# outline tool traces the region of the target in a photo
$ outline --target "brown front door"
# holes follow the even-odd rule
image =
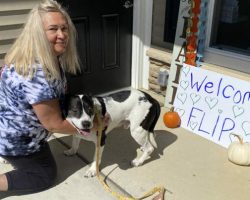
[[[133,9],[132,5],[133,1],[119,0],[57,0],[60,2],[66,7],[76,27],[78,34],[78,39],[77,43],[80,56],[82,72],[76,76],[68,76],[69,92],[74,94],[85,93],[98,94],[130,86],[131,84],[131,62],[132,40],[132,20]]]

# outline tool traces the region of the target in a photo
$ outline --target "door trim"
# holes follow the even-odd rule
[[[152,15],[153,1],[151,0],[134,0],[133,13],[133,24],[132,47],[132,58],[131,81],[131,86],[136,89],[141,88],[148,89],[149,66],[149,59],[146,55],[146,51],[150,48],[151,42],[151,35],[152,19]]]

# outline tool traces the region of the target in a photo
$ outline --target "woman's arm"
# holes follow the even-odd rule
[[[43,102],[37,103],[32,105],[33,109],[39,120],[44,127],[44,128],[53,133],[65,133],[72,134],[77,132],[77,130],[66,120],[62,118],[62,115],[61,110],[59,105],[59,101],[56,99],[52,100],[44,101]]]

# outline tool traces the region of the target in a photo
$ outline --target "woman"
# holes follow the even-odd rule
[[[71,134],[76,132],[75,128],[66,120],[62,116],[63,97],[66,91],[66,81],[64,72],[76,73],[79,68],[78,58],[75,43],[76,33],[72,22],[69,16],[58,2],[51,0],[46,0],[41,3],[31,11],[27,21],[22,32],[6,55],[4,65],[1,73],[0,96],[0,155],[14,166],[14,170],[0,175],[0,191],[14,190],[37,191],[45,189],[52,185],[56,177],[56,165],[48,144],[46,141],[50,135],[50,132],[66,133]]]

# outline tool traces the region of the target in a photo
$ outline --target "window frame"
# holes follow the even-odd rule
[[[218,49],[211,47],[210,46],[211,37],[213,21],[216,20],[215,11],[216,7],[219,8],[216,4],[217,2],[218,4],[218,0],[210,0],[208,6],[207,24],[206,39],[205,43],[204,60],[205,63],[213,64],[221,66],[235,70],[243,72],[248,73],[250,74],[250,66],[249,64],[250,60],[250,56],[245,55],[238,53]]]

